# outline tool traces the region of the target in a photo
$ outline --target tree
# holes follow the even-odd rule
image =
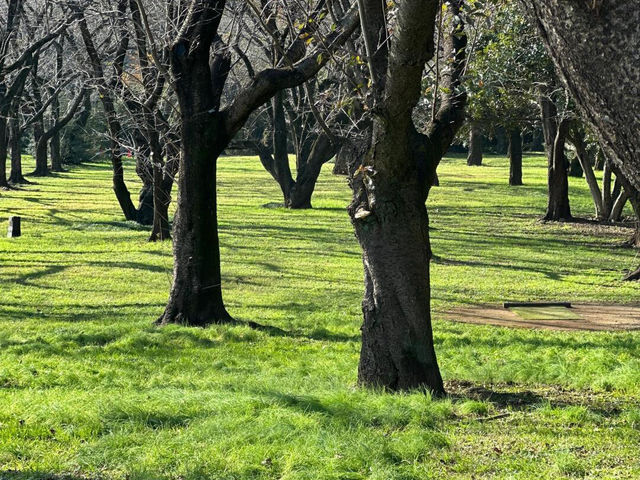
[[[438,395],[444,392],[433,343],[430,312],[429,262],[430,256],[428,216],[425,203],[439,163],[464,120],[465,94],[460,87],[466,41],[458,1],[448,2],[446,12],[448,34],[443,35],[447,67],[442,76],[442,99],[436,113],[422,134],[416,130],[413,114],[421,95],[424,66],[437,52],[434,39],[439,1],[409,0],[395,4],[390,12],[385,12],[378,0],[359,1],[363,34],[372,87],[373,132],[370,150],[352,178],[353,198],[349,211],[363,254],[365,289],[363,304],[362,346],[358,375],[360,384],[399,390],[425,387]]]
[[[354,10],[347,12],[341,24],[319,39],[315,34],[308,43],[312,48],[311,52],[292,65],[265,69],[257,73],[248,84],[235,94],[227,107],[221,106],[221,99],[231,65],[231,49],[222,39],[221,24],[227,1],[221,0],[192,0],[178,37],[171,48],[171,69],[181,115],[181,148],[177,210],[173,226],[174,249],[174,275],[168,302],[164,313],[158,320],[159,324],[176,323],[201,326],[217,322],[229,322],[231,318],[223,304],[217,217],[216,188],[216,161],[254,111],[281,91],[301,84],[315,75],[329,59],[332,51],[347,40],[358,26],[358,18]]]

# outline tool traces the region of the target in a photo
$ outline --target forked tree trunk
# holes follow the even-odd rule
[[[482,165],[483,155],[483,137],[482,133],[480,129],[476,124],[472,123],[470,127],[469,144],[469,153],[467,159],[467,166],[478,166]]]
[[[523,184],[522,179],[522,138],[520,129],[512,129],[509,134],[509,151],[510,167],[509,186],[519,186]]]
[[[562,120],[558,126],[555,139],[549,160],[548,177],[548,205],[544,220],[551,221],[564,221],[572,219],[569,201],[568,190],[568,180],[566,160],[564,152],[566,136],[569,125],[566,120]]]
[[[8,188],[8,183],[6,171],[7,167],[8,149],[8,145],[7,124],[6,119],[0,118],[0,188]]]
[[[305,209],[312,208],[311,199],[320,173],[323,165],[327,162],[338,152],[340,145],[333,142],[326,134],[320,134],[314,143],[310,153],[306,161],[301,163],[298,171],[296,175],[296,179],[290,193],[289,201],[287,207],[294,209]]]

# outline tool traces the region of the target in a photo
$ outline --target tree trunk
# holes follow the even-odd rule
[[[297,172],[295,184],[291,190],[288,207],[294,209],[305,209],[312,208],[311,199],[313,193],[320,173],[323,165],[331,159],[337,152],[340,146],[334,144],[328,136],[321,133],[314,143],[311,151],[306,161],[300,165],[300,170]]]
[[[54,172],[62,172],[64,171],[62,163],[61,142],[61,138],[59,132],[53,135],[50,143],[51,153],[51,170]]]
[[[47,140],[44,136],[44,127],[39,121],[34,126],[34,133],[35,153],[36,167],[34,171],[31,175],[40,177],[49,175],[48,160],[48,144]]]
[[[509,136],[509,151],[510,167],[509,186],[518,186],[523,185],[522,178],[522,138],[520,129],[511,129]]]
[[[283,92],[278,92],[272,100],[273,122],[273,148],[274,170],[275,176],[282,190],[285,205],[289,205],[291,190],[293,188],[294,182],[289,163],[287,144],[287,129],[284,105],[284,96]]]
[[[558,126],[555,139],[549,160],[548,179],[548,205],[544,220],[551,221],[566,221],[572,219],[570,208],[568,193],[568,180],[566,160],[564,153],[566,136],[569,125],[568,121],[562,120]]]
[[[470,127],[469,146],[469,152],[467,160],[467,166],[478,166],[482,165],[483,153],[483,136],[481,131],[477,125],[472,123]]]
[[[6,119],[0,118],[0,188],[7,188],[9,186],[6,173],[8,152],[8,134],[7,123]]]
[[[219,138],[222,127],[209,126],[208,121],[185,117],[183,121],[182,132],[182,157],[178,182],[177,212],[174,221],[174,276],[168,304],[158,323],[162,324],[175,323],[196,326],[227,322],[232,320],[223,303],[222,292],[217,215],[216,182],[216,167],[217,159],[226,146]]]
[[[608,220],[611,222],[617,222],[621,220],[623,210],[626,204],[629,199],[628,193],[623,189],[617,196],[614,202],[610,212]]]
[[[608,219],[610,214],[613,203],[613,199],[611,193],[611,187],[612,173],[611,164],[605,158],[603,169],[602,191],[602,195],[603,211]]]
[[[20,128],[17,119],[11,119],[11,138],[10,142],[11,146],[11,168],[9,180],[12,184],[23,184],[28,183],[22,172],[22,152]]]
[[[363,250],[363,260],[365,275],[365,291],[363,303],[364,322],[362,328],[362,343],[358,377],[361,384],[399,390],[425,386],[437,394],[444,391],[433,344],[430,313],[429,232],[427,213],[414,171],[413,178],[387,191],[378,191],[377,208],[375,213],[365,217],[360,216],[366,211],[351,207],[351,213],[357,237]]]

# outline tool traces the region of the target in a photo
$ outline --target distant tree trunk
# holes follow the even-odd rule
[[[544,219],[550,221],[572,220],[568,192],[568,181],[566,159],[564,154],[566,134],[568,129],[568,121],[562,120],[558,126],[549,166],[548,179],[549,194],[547,210]]]
[[[325,134],[320,134],[314,142],[310,153],[305,162],[301,163],[297,173],[295,182],[291,190],[288,207],[294,209],[303,209],[312,208],[311,199],[313,193],[320,173],[323,165],[331,159],[338,152],[340,145],[336,141],[331,139]]]
[[[153,161],[154,168],[153,171],[153,226],[149,241],[162,241],[170,239],[169,207],[171,200],[171,194],[175,177],[179,163],[179,151],[171,146],[167,146],[167,161],[163,162],[156,159],[161,158],[163,152],[160,146],[158,135],[152,143]]]
[[[284,199],[284,204],[288,205],[290,201],[291,190],[294,184],[289,162],[287,143],[287,129],[284,105],[284,96],[283,92],[278,92],[272,100],[273,122],[273,150],[274,168],[275,176],[281,188]]]
[[[11,168],[9,180],[12,184],[23,184],[28,183],[22,172],[22,156],[21,135],[21,131],[18,118],[10,119],[11,127],[11,138],[10,142],[11,148]]]
[[[511,129],[509,137],[509,149],[510,167],[509,186],[519,186],[523,184],[522,179],[522,138],[520,129]]]
[[[469,144],[469,152],[467,160],[467,166],[479,166],[482,164],[483,154],[483,137],[482,132],[476,123],[472,123],[470,127]]]
[[[540,102],[544,135],[548,161],[548,205],[544,220],[553,221],[568,220],[572,219],[569,202],[568,191],[567,164],[564,152],[566,137],[570,125],[567,119],[559,120],[556,107],[552,100],[545,95],[541,95]]]
[[[495,130],[495,134],[494,134],[496,141],[496,154],[503,155],[507,154],[508,144],[507,132],[504,127],[498,126]]]
[[[48,141],[43,141],[44,133],[45,133],[43,120],[40,120],[35,123],[33,128],[34,132],[35,155],[36,167],[34,171],[31,175],[40,177],[49,175],[50,172],[48,166]]]
[[[8,152],[8,146],[7,123],[6,119],[0,118],[0,188],[8,188],[8,182],[6,173]]]

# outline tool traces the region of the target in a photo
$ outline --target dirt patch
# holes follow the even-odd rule
[[[524,318],[513,311],[501,307],[491,306],[479,306],[456,309],[445,313],[445,318],[455,321],[470,323],[511,327],[574,331],[575,330],[603,331],[640,330],[640,306],[618,305],[574,304],[570,310],[572,314],[570,318],[545,318],[542,314],[540,319],[528,315]]]

